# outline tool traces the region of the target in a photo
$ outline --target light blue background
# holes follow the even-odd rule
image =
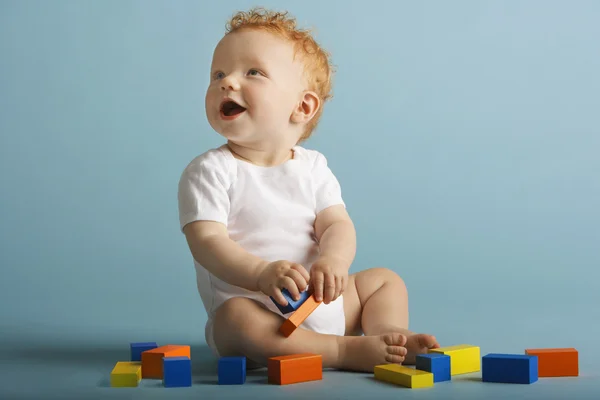
[[[238,388],[214,387],[215,369],[204,343],[203,328],[206,316],[196,289],[192,260],[178,225],[177,184],[181,171],[193,157],[223,142],[206,122],[203,103],[212,51],[233,11],[259,5],[290,10],[302,26],[315,26],[317,38],[332,54],[337,68],[333,101],[327,105],[319,130],[306,146],[324,152],[343,187],[343,194],[358,231],[358,254],[351,273],[379,264],[395,269],[405,280],[410,291],[411,329],[433,333],[444,344],[472,343],[486,352],[522,352],[525,347],[578,347],[582,377],[541,381],[531,386],[484,385],[472,377],[427,391],[402,391],[423,398],[441,397],[548,396],[570,392],[580,399],[600,390],[598,361],[600,252],[600,3],[595,1],[401,1],[265,1],[2,1],[0,5],[0,324],[3,345],[13,347],[12,354],[3,349],[0,394],[80,393],[119,397],[124,392],[105,387],[114,362],[126,358],[131,340],[193,344],[197,379],[192,389],[169,391],[170,397],[247,395],[307,397],[335,393],[341,397],[398,396],[398,388],[375,383],[369,375],[327,373],[323,382],[280,388],[263,385],[264,373],[254,376],[257,385]],[[148,383],[127,395],[147,399],[168,394]]]

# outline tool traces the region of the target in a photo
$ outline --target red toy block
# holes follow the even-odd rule
[[[268,359],[268,382],[272,384],[284,385],[318,380],[322,380],[322,359],[321,355],[307,354],[301,354],[273,357]]]
[[[163,370],[163,357],[181,357],[183,356],[191,358],[190,350],[190,346],[186,345],[166,345],[142,352],[141,356],[142,366],[142,378],[160,379],[164,379]]]
[[[574,348],[545,348],[543,349],[526,349],[525,354],[539,357],[538,358],[538,377],[554,377],[575,376],[579,376],[578,359],[578,351]]]
[[[322,302],[318,302],[315,298],[313,293],[306,300],[289,318],[284,321],[279,330],[285,337],[289,337],[306,319]]]

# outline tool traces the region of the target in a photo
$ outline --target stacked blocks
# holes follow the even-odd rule
[[[538,357],[538,373],[539,377],[554,377],[579,376],[578,360],[578,351],[574,348],[548,348],[544,349],[526,349],[524,354]]]
[[[164,363],[163,358],[168,357],[184,357],[191,358],[190,350],[190,346],[186,345],[167,345],[144,351],[141,355],[142,367],[142,377],[144,378],[163,379],[163,365]]]
[[[158,347],[156,342],[134,342],[130,344],[130,355],[131,361],[118,361],[111,372],[110,379],[111,387],[137,387],[142,378],[153,378],[162,379],[164,387],[176,387],[191,386],[191,365],[190,346],[174,345],[170,345]]]
[[[282,291],[283,296],[285,297],[288,303],[285,307],[276,302],[274,298],[270,297],[274,304],[275,304],[282,314],[286,314],[297,310],[308,298],[310,296],[310,292],[308,290],[301,292],[299,300],[294,300],[288,290],[284,288]]]
[[[415,369],[433,373],[434,378],[434,382],[451,381],[451,357],[447,355],[438,353],[430,353],[426,354],[421,354],[416,357]]]
[[[130,360],[133,361],[141,361],[141,353],[147,350],[150,350],[158,347],[157,343],[155,342],[139,342],[135,343],[131,343],[130,346]]]
[[[137,387],[141,379],[141,363],[137,361],[128,361],[130,362],[120,361],[122,362],[117,362],[110,374],[110,383],[111,387]]]
[[[411,388],[422,388],[434,386],[434,374],[430,372],[420,370],[407,367],[397,364],[385,364],[383,365],[375,366],[374,371],[374,375],[375,379]]]
[[[321,303],[316,300],[312,294],[306,298],[306,299],[290,317],[284,321],[279,330],[285,337],[289,337],[306,319]]]
[[[430,349],[428,353],[436,353],[450,356],[451,370],[451,376],[462,374],[465,374],[480,371],[481,367],[480,351],[480,347],[466,344],[456,345],[457,346],[442,347],[434,349]]]
[[[191,361],[189,357],[182,356],[184,357],[163,357],[163,387],[188,387],[192,386]]]
[[[218,364],[218,385],[240,385],[245,383],[246,379],[246,357],[220,357]]]
[[[535,383],[538,379],[538,360],[537,356],[506,354],[500,354],[492,353],[482,357],[482,381],[487,382],[505,383],[526,384]]]
[[[284,385],[318,380],[322,380],[322,356],[314,354],[296,354],[269,358],[268,363],[268,383],[273,384]]]

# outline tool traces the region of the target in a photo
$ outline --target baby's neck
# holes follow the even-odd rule
[[[258,166],[270,167],[282,164],[294,157],[294,153],[293,148],[270,149],[266,150],[243,146],[228,141],[227,146],[235,158],[239,159]]]

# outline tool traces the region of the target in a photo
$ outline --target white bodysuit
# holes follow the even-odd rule
[[[317,213],[330,206],[339,204],[344,205],[339,184],[321,153],[298,146],[294,147],[294,157],[281,165],[270,167],[261,167],[235,158],[225,144],[200,155],[190,162],[181,175],[178,190],[180,229],[190,222],[201,220],[217,221],[226,225],[230,237],[247,251],[267,261],[287,260],[301,264],[309,271],[319,254],[319,246],[314,234],[314,224]],[[226,283],[209,272],[194,259],[199,293],[208,316],[205,331],[206,342],[218,356],[214,342],[212,328],[215,312],[222,303],[233,297],[243,296],[256,300],[273,312],[282,315],[269,297],[260,292],[254,292]],[[345,335],[345,321],[342,296],[329,304],[322,303],[302,324],[303,328],[321,333]]]

